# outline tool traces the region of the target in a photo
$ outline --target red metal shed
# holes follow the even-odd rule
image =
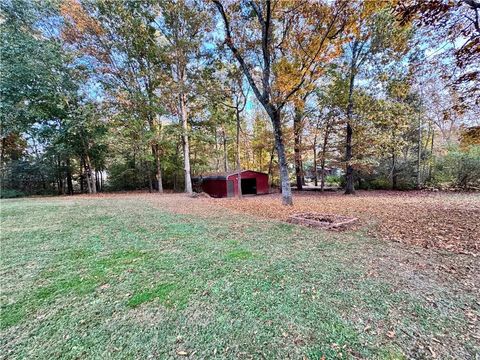
[[[201,182],[202,190],[213,197],[233,197],[238,195],[238,179],[237,172],[231,172],[229,173],[220,173],[198,177],[194,179]],[[269,192],[268,174],[249,170],[243,170],[241,173],[241,179],[242,195],[246,195],[250,194],[254,195],[263,194],[268,194]]]

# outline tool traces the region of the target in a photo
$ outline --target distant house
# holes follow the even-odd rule
[[[192,179],[197,188],[199,187],[206,193],[213,197],[219,198],[222,197],[233,197],[238,195],[238,187],[237,172],[230,172],[228,173],[220,173],[208,174],[196,177]],[[256,195],[269,193],[269,189],[268,174],[250,170],[243,170],[241,173],[241,183],[242,195]]]

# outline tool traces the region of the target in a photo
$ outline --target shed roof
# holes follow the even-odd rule
[[[219,172],[205,173],[201,175],[194,177],[194,179],[213,180],[227,180],[228,178],[229,177],[233,175],[237,175],[238,171],[231,171],[229,172]],[[257,171],[251,170],[242,170],[241,173],[248,172],[252,172],[264,175],[268,175],[268,174]]]

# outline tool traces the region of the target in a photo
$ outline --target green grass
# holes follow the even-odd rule
[[[1,264],[1,358],[175,358],[178,351],[185,351],[194,358],[291,358],[330,359],[343,358],[394,359],[432,357],[429,347],[441,358],[474,358],[480,349],[476,340],[470,336],[471,326],[464,314],[466,310],[478,312],[478,304],[474,294],[458,291],[458,284],[452,281],[441,282],[426,270],[420,273],[418,286],[407,286],[411,279],[396,270],[395,261],[415,259],[415,254],[397,245],[373,240],[362,233],[342,234],[325,232],[277,222],[255,219],[244,215],[207,217],[173,214],[134,197],[109,199],[26,199],[2,201]],[[389,257],[394,258],[392,268],[375,268],[381,276],[371,276],[372,266]]]
[[[227,254],[227,257],[232,260],[244,260],[249,259],[253,257],[253,254],[249,251],[241,249],[237,249],[237,250],[232,251]]]
[[[152,301],[154,299],[159,299],[162,303],[167,304],[167,300],[171,292],[175,290],[176,286],[175,284],[161,284],[150,290],[146,290],[135,294],[129,299],[128,304],[131,307],[136,307],[146,302]]]

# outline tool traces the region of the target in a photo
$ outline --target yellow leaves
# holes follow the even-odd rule
[[[365,17],[372,15],[372,14],[388,7],[393,7],[397,1],[393,0],[384,0],[382,1],[363,1],[363,10],[361,15]]]
[[[464,151],[468,151],[472,146],[480,146],[480,126],[473,126],[469,128],[467,128],[462,130],[460,137],[460,149]]]
[[[302,75],[302,73],[299,66],[289,61],[285,58],[281,58],[274,66],[273,71],[275,75],[274,91],[284,94],[289,92],[293,88],[297,85],[300,80],[299,79]]]
[[[88,14],[78,0],[63,0],[60,7],[60,12],[66,21],[67,25],[68,25],[64,31],[63,34],[67,41],[74,41],[86,33],[99,35],[103,34],[103,30],[99,23]]]

